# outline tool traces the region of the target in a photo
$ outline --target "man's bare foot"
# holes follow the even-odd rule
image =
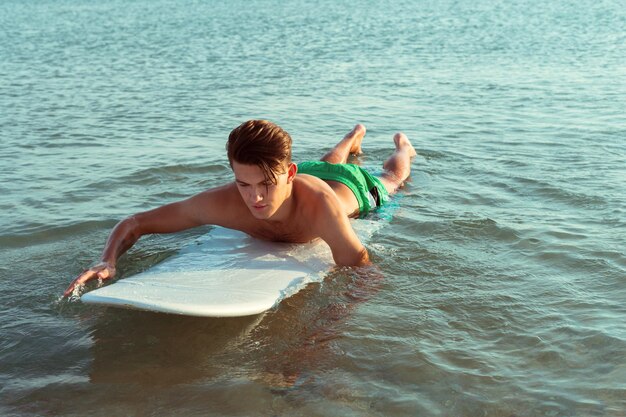
[[[395,134],[393,138],[395,143],[397,151],[401,151],[403,150],[408,152],[410,157],[415,157],[417,154],[414,148],[410,142],[407,136],[403,133],[400,132]]]
[[[334,164],[342,163],[346,163],[349,158],[350,154],[354,155],[358,155],[362,154],[361,143],[366,132],[366,128],[361,124],[357,124],[351,131],[344,136],[342,140],[321,158],[321,160]]]
[[[363,153],[361,147],[361,143],[366,133],[366,129],[364,125],[358,123],[343,139],[352,139],[352,144],[350,150],[350,154],[359,155]]]

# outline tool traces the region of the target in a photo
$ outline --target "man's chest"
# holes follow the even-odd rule
[[[279,224],[257,224],[252,227],[246,232],[252,236],[260,239],[279,242],[302,243],[310,242],[311,241],[318,237],[304,225],[293,223],[288,225]]]

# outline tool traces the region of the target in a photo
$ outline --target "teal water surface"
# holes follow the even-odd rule
[[[57,415],[384,416],[625,416],[626,410],[626,14],[623,1],[370,1],[170,1],[6,0],[0,3],[0,414],[8,416]],[[376,173],[393,148],[392,134],[405,131],[418,151],[410,180],[395,200],[392,220],[372,238],[368,248],[383,278],[338,269],[263,315],[237,319],[198,319],[92,307],[58,299],[72,277],[97,260],[110,229],[124,216],[185,197],[232,179],[223,145],[231,129],[249,118],[267,118],[280,124],[293,135],[295,160],[316,159],[358,122],[368,127],[361,164]],[[178,234],[143,238],[119,263],[121,279],[164,260],[208,231],[204,228]]]

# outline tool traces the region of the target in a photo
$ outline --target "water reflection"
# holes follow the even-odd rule
[[[219,358],[239,343],[262,319],[263,315],[235,318],[201,318],[133,311],[110,309],[95,323],[92,330],[93,348],[93,362],[90,376],[91,382],[104,383],[131,383],[153,385],[164,385],[185,384],[219,375],[222,369]]]
[[[340,269],[328,275],[322,283],[313,284],[297,294],[282,302],[277,310],[266,315],[261,323],[247,337],[247,344],[258,351],[255,370],[252,378],[274,389],[291,388],[307,384],[313,375],[319,375],[336,367],[338,361],[344,354],[339,343],[344,331],[344,326],[358,305],[371,299],[380,289],[383,278],[378,270],[367,268],[358,270]]]
[[[305,384],[309,375],[333,368],[333,362],[343,355],[336,341],[342,337],[343,326],[355,308],[372,297],[380,288],[382,276],[374,271],[339,270],[327,277],[323,283],[312,284],[297,294],[283,301],[276,309],[261,315],[235,318],[199,318],[110,308],[96,320],[91,329],[93,361],[89,375],[92,383],[119,383],[158,386],[188,384],[218,379],[227,375],[231,378],[241,377],[272,389],[283,389]]]

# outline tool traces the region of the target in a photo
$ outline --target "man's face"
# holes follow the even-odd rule
[[[289,195],[291,189],[290,185],[295,176],[295,172],[291,175],[292,169],[290,169],[292,164],[287,168],[285,173],[276,175],[277,183],[275,184],[270,180],[265,178],[264,172],[259,166],[243,164],[233,161],[232,168],[235,175],[235,180],[241,196],[254,217],[258,219],[270,219],[280,208],[285,200]]]

